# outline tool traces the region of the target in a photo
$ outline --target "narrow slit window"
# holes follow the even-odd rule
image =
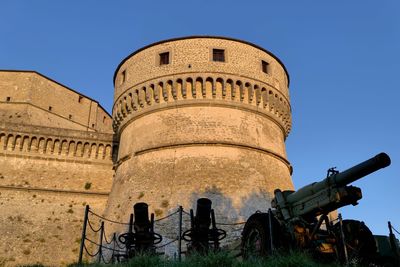
[[[221,49],[213,49],[213,61],[220,62],[225,62],[225,50]]]
[[[169,52],[163,52],[165,53],[161,53],[159,54],[160,60],[160,65],[166,65],[170,63],[169,60]]]
[[[70,121],[72,119],[72,115],[70,113],[69,117]]]
[[[79,95],[78,98],[78,102],[81,103],[83,98],[84,97]]]
[[[263,72],[268,74],[269,72],[269,63],[265,61],[262,61],[262,70]]]
[[[49,106],[48,109],[50,111],[52,111],[52,106]]]
[[[126,70],[125,70],[121,72],[121,84],[125,82],[126,80]]]

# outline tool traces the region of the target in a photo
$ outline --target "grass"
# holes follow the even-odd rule
[[[178,261],[165,259],[161,257],[152,255],[140,255],[133,258],[128,262],[112,265],[118,267],[299,267],[297,266],[306,267],[325,267],[342,266],[335,263],[327,264],[323,264],[314,260],[308,254],[301,252],[293,252],[282,254],[277,254],[267,258],[266,259],[262,258],[251,260],[241,260],[236,258],[230,254],[225,252],[221,252],[217,253],[211,253],[206,256],[197,254],[191,255],[179,262]],[[82,266],[95,267],[106,266],[102,264],[93,263],[91,264],[84,264],[82,265],[74,264],[68,267],[77,267]]]

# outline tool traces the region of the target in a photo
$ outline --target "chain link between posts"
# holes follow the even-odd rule
[[[119,257],[127,254],[127,249],[125,245],[119,243],[116,232],[113,234],[111,240],[107,240],[107,235],[104,228],[104,222],[115,224],[124,225],[130,225],[127,223],[109,219],[105,217],[94,212],[87,206],[87,213],[96,217],[100,220],[101,226],[98,228],[95,227],[91,221],[91,217],[87,216],[85,224],[89,225],[89,229],[94,233],[101,232],[100,242],[92,241],[94,240],[88,238],[84,232],[82,242],[82,247],[86,254],[93,258],[96,257],[98,262],[107,264],[115,262],[115,256]],[[155,223],[163,221],[169,219],[174,216],[182,212],[182,214],[190,216],[190,213],[179,207],[177,210],[161,218],[154,220]],[[181,231],[177,236],[168,242],[157,246],[152,247],[156,250],[159,249],[164,248],[171,244],[181,240],[180,238],[183,232],[182,226],[180,229]],[[247,222],[243,222],[229,223],[225,222],[223,223],[216,223],[216,225],[225,226],[236,226],[243,225]],[[88,247],[85,245],[85,240],[96,247],[96,252],[94,253],[89,251]],[[103,253],[103,249],[112,252],[111,257],[107,260]],[[244,227],[239,227],[241,228],[231,230],[232,233],[242,231]],[[102,244],[103,240],[105,241],[105,245]],[[185,253],[180,250],[179,248],[180,253]],[[83,257],[80,255],[80,259]],[[182,224],[182,221],[179,222]]]

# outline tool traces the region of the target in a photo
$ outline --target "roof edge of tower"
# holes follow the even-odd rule
[[[136,50],[123,59],[117,67],[115,71],[113,77],[113,82],[115,87],[115,82],[117,74],[122,65],[129,59],[136,54],[150,47],[164,43],[169,42],[182,40],[189,39],[208,38],[211,39],[221,39],[239,42],[242,43],[252,46],[265,52],[271,56],[276,60],[279,62],[279,63],[283,68],[286,74],[288,82],[288,86],[289,88],[290,81],[290,77],[286,67],[280,59],[275,55],[271,52],[264,48],[253,43],[243,40],[229,37],[221,36],[199,35],[192,35],[194,36],[189,36],[172,38],[159,41],[152,43],[141,48],[137,50]]]

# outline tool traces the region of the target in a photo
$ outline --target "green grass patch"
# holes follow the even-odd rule
[[[315,260],[307,254],[302,252],[293,252],[281,254],[276,254],[267,258],[260,258],[249,260],[243,260],[239,258],[236,258],[232,255],[226,252],[220,252],[218,253],[211,253],[205,256],[205,255],[194,254],[183,258],[181,262],[175,260],[165,259],[163,257],[152,255],[140,255],[132,258],[129,262],[111,265],[118,267],[331,267],[342,266],[336,263],[324,264]],[[75,264],[70,265],[70,267],[86,266],[95,267],[106,266],[103,264],[91,263],[93,264],[85,264],[81,265]]]

